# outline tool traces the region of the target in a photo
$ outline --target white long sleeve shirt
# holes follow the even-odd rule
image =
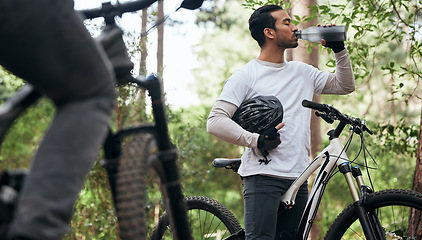
[[[278,64],[261,61],[255,58],[231,76],[226,82],[222,92],[212,109],[207,122],[207,128],[208,132],[230,143],[245,146],[246,150],[242,157],[242,164],[239,170],[241,176],[263,174],[289,178],[296,178],[309,164],[310,144],[310,123],[311,111],[301,106],[302,99],[312,100],[313,94],[347,94],[353,92],[355,88],[354,78],[347,49],[335,54],[336,62],[336,69],[335,74],[321,71],[309,65],[299,62],[287,62]],[[240,104],[244,101],[260,95],[267,96],[271,95],[277,97],[283,105],[284,111],[284,117],[283,121],[286,125],[279,131],[282,143],[275,149],[270,151],[268,158],[272,161],[268,164],[260,164],[258,160],[263,158],[257,147],[258,134],[246,131],[231,119]]]

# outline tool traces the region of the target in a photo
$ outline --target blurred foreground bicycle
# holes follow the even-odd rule
[[[177,150],[172,144],[169,136],[165,108],[165,103],[160,79],[156,75],[132,77],[130,72],[133,68],[133,64],[128,57],[127,50],[122,38],[122,31],[115,23],[115,17],[127,12],[134,12],[148,7],[158,0],[139,0],[129,2],[112,4],[108,2],[103,4],[100,8],[83,10],[79,12],[88,19],[103,17],[106,25],[102,33],[97,39],[104,48],[114,68],[118,85],[126,85],[148,90],[151,100],[154,123],[127,128],[114,132],[110,130],[103,147],[104,157],[102,163],[107,173],[118,220],[120,239],[146,239],[148,230],[146,226],[146,198],[147,194],[146,183],[150,176],[148,171],[151,167],[155,172],[154,179],[157,179],[162,194],[166,212],[162,219],[166,219],[166,225],[172,226],[171,239],[187,240],[192,239],[192,234],[197,239],[210,237],[215,232],[230,228],[230,233],[238,229],[231,227],[232,222],[240,227],[235,218],[227,220],[226,215],[221,215],[212,219],[222,219],[223,225],[215,225],[216,221],[208,222],[207,227],[203,224],[197,225],[200,220],[206,220],[206,215],[211,216],[225,210],[224,206],[209,198],[201,197],[191,197],[184,199],[177,163]],[[28,108],[41,98],[42,94],[28,83],[19,90],[0,107],[0,144],[4,139],[8,129],[12,126],[13,122]],[[0,175],[0,228],[6,225],[11,219],[22,183],[26,175],[26,171],[16,170],[5,170]],[[192,10],[199,8],[204,0],[185,0],[180,7]],[[163,235],[157,236],[156,231],[149,238],[154,239],[162,239]],[[192,222],[193,232],[189,229]],[[189,218],[185,212],[189,209]],[[201,214],[202,211],[210,214]]]

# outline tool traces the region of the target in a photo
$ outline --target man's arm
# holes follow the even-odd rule
[[[257,148],[259,134],[246,131],[235,122],[231,119],[238,107],[231,103],[221,100],[217,100],[213,107],[209,116],[207,120],[207,132],[229,143],[243,146],[253,148]]]
[[[345,49],[335,54],[336,63],[336,67],[335,74],[330,74],[328,78],[325,86],[321,94],[334,94],[343,95],[351,93],[355,90],[355,82],[352,68],[349,55],[346,49]]]

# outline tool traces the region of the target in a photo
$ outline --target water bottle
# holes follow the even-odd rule
[[[300,31],[296,31],[295,34],[298,38],[312,42],[320,42],[322,38],[323,39],[327,41],[345,41],[346,39],[346,26],[332,26],[330,27],[314,26],[302,30]]]

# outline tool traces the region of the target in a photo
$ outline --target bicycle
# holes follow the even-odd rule
[[[145,202],[146,192],[145,185],[148,168],[155,170],[164,199],[166,212],[165,217],[172,228],[171,238],[189,240],[196,231],[190,231],[190,221],[186,213],[186,205],[189,210],[195,209],[199,211],[205,209],[216,214],[227,209],[216,201],[206,197],[191,197],[184,199],[177,163],[177,150],[171,142],[168,131],[163,93],[160,78],[155,75],[133,77],[130,72],[133,68],[133,64],[127,54],[127,50],[122,38],[123,31],[115,24],[115,17],[127,12],[134,12],[148,7],[158,0],[139,0],[130,2],[113,4],[109,2],[103,3],[100,8],[81,10],[80,13],[87,19],[103,17],[106,25],[103,31],[97,39],[105,50],[114,68],[118,85],[129,85],[148,90],[151,100],[154,123],[125,128],[115,132],[110,129],[103,148],[104,158],[101,162],[107,173],[117,217],[121,239],[146,239],[147,232],[145,216]],[[28,108],[41,98],[43,94],[27,83],[20,89],[0,107],[0,143],[2,143],[8,130],[16,119]],[[11,220],[13,210],[24,178],[26,173],[19,170],[8,170],[0,173],[0,206],[2,210],[0,217],[0,228]],[[240,225],[235,218],[227,220],[226,215],[220,214],[217,219],[223,218],[224,228],[232,233],[237,229],[231,225],[238,223],[236,227],[240,229]],[[191,10],[199,8],[204,0],[184,0],[179,8],[185,8]],[[211,235],[212,231],[199,233],[205,236]],[[151,239],[162,239],[157,238],[152,235]]]
[[[362,141],[362,149],[366,150],[364,143],[364,132],[373,134],[361,119],[347,116],[331,106],[304,100],[302,106],[316,110],[316,114],[330,124],[335,121],[339,121],[336,128],[328,132],[330,143],[310,164],[294,182],[281,198],[280,202],[279,213],[286,211],[295,204],[295,198],[299,188],[311,175],[319,169],[314,180],[307,203],[298,228],[298,235],[296,239],[307,240],[315,219],[324,190],[330,179],[338,172],[343,173],[354,202],[341,212],[331,225],[324,238],[328,240],[343,239],[422,239],[422,222],[417,222],[416,216],[422,214],[422,194],[411,190],[395,189],[374,192],[371,187],[367,186],[364,182],[361,169],[357,166],[352,166],[353,161],[349,161],[346,152],[350,144],[351,136],[344,147],[339,138],[346,126],[350,125],[352,134],[358,134]],[[213,167],[231,169],[236,173],[241,163],[240,159],[215,158],[213,162]],[[244,239],[244,236],[233,236],[226,239]]]

